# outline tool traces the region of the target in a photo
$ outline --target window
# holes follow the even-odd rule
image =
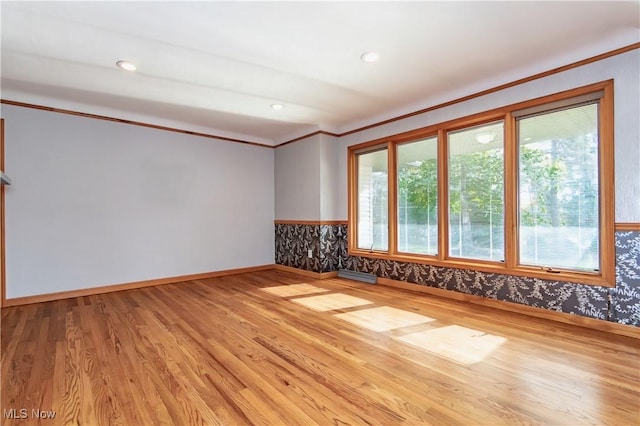
[[[615,263],[613,197],[613,131],[612,82],[608,81],[439,124],[349,148],[349,221],[355,232],[349,234],[349,252],[356,255],[565,281],[611,286],[615,283]]]
[[[432,255],[438,254],[438,179],[437,156],[437,136],[397,146],[397,193],[398,199],[397,212],[398,252]]]
[[[388,171],[387,150],[373,151],[357,155],[358,185],[358,225],[357,229],[358,241],[357,247],[361,249],[374,250],[388,250]]]
[[[464,129],[448,133],[449,169],[448,173],[449,205],[449,254],[454,257],[504,261],[504,213],[503,209],[504,181],[504,154],[503,143],[504,125],[501,121],[497,123]]]
[[[518,120],[519,181],[518,190],[519,208],[518,217],[519,249],[520,263],[525,264],[576,270],[599,271],[599,239],[598,116],[598,103],[594,103],[570,107],[557,111],[546,112],[523,117]]]

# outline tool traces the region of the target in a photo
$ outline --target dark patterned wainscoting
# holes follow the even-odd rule
[[[330,272],[346,268],[345,260],[347,259],[347,228],[345,224],[277,224],[275,226],[275,263],[315,272]],[[308,252],[311,248],[314,257],[308,258]]]
[[[335,225],[320,225],[320,251],[322,272],[326,272],[335,271],[341,269],[347,269],[348,252],[347,241],[347,224],[337,224]]]
[[[321,272],[320,267],[320,225],[300,224],[275,224],[275,263],[282,265],[301,269],[314,272]],[[314,257],[308,258],[308,252],[311,248]]]
[[[611,295],[611,308],[609,312],[608,319],[615,322],[640,326],[640,232],[634,231],[627,231],[625,232],[616,232],[616,287],[612,289],[608,289]]]
[[[616,231],[616,288],[611,288],[475,271],[347,255],[347,226],[343,224],[321,225],[276,224],[275,239],[276,263],[316,272],[326,272],[344,269],[370,273],[386,278],[494,299],[636,326],[640,327],[640,231]],[[315,255],[310,260],[306,254],[310,247]]]

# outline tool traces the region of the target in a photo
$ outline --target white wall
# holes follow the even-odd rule
[[[311,220],[316,221],[320,219],[321,204],[320,189],[321,180],[320,173],[321,161],[321,135],[315,135],[299,141],[279,147],[275,149],[275,218],[279,220]]]
[[[339,157],[342,153],[337,138],[328,135],[320,134],[299,141],[276,148],[275,153],[275,196],[276,219],[283,220],[304,220],[317,221],[344,220],[339,209],[338,196],[339,177],[337,173],[337,168],[340,161]]]
[[[274,162],[272,149],[227,142],[118,123],[3,105],[2,116],[5,120],[5,168],[14,183],[6,189],[6,297],[11,298],[153,279],[268,264],[274,263],[273,234],[274,204]]]
[[[615,139],[615,158],[616,222],[640,222],[640,49],[632,51],[590,64],[457,104],[346,136],[339,139],[339,156],[334,173],[338,175],[337,210],[343,220],[347,218],[347,148],[352,145],[416,129],[500,107],[614,78]]]
[[[339,177],[336,172],[342,152],[337,138],[332,136],[324,135],[320,135],[320,198],[321,202],[320,211],[320,219],[324,221],[341,220],[345,220],[345,216],[341,215],[338,201],[339,193],[338,189],[340,184]]]

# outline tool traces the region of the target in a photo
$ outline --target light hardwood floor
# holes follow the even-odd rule
[[[338,279],[320,281],[285,272],[266,271],[2,309],[2,424],[160,425],[217,424],[304,425],[379,424],[383,425],[448,424],[556,424],[637,425],[640,421],[639,340],[391,288]],[[55,411],[55,419],[36,420],[37,410]]]

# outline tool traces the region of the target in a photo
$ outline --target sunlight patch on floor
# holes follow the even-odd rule
[[[302,283],[303,284],[298,284],[277,286],[261,288],[261,290],[265,291],[274,295],[282,297],[297,296],[319,293],[330,291],[329,289],[320,288],[310,284]]]
[[[507,339],[499,336],[488,334],[484,332],[456,325],[450,325],[426,331],[418,332],[394,338],[427,351],[452,360],[466,365],[480,362],[501,346]]]
[[[302,305],[314,310],[323,312],[333,310],[348,308],[370,304],[374,303],[368,300],[340,293],[331,294],[292,299],[291,300]]]
[[[333,316],[347,321],[355,325],[375,331],[381,332],[403,327],[434,321],[434,319],[418,314],[391,307],[384,306],[382,307],[370,308],[346,313],[336,314]]]

